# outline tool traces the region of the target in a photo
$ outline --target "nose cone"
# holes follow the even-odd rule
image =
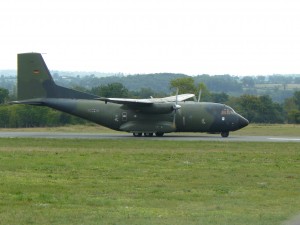
[[[238,124],[240,129],[247,126],[249,123],[249,121],[245,118],[240,115],[239,116]]]

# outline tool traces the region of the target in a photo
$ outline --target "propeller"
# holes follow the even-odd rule
[[[175,104],[173,106],[174,113],[173,122],[173,127],[176,128],[176,117],[177,109],[178,111],[181,107],[182,106],[178,105],[178,94],[179,90],[177,87],[176,94]]]
[[[198,98],[198,102],[200,102],[202,91],[202,89],[199,90]]]

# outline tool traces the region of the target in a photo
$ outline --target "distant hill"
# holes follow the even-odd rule
[[[95,85],[95,86],[104,85],[111,83],[115,83],[116,82],[121,83],[128,89],[132,91],[137,91],[141,89],[142,88],[151,88],[153,91],[158,92],[169,93],[170,91],[170,81],[177,78],[186,77],[187,75],[180,74],[160,73],[162,74],[158,74],[136,75],[130,75],[122,77],[113,76],[109,77],[103,77],[98,79],[99,84]]]
[[[249,94],[258,96],[263,95],[269,95],[275,102],[282,102],[293,95],[294,91],[300,91],[300,74],[260,76],[246,76],[242,77],[227,75],[216,75],[212,76],[203,74],[204,75],[193,76],[196,85],[203,83],[206,85],[210,92],[219,93],[223,92],[233,96],[239,96],[243,94]],[[177,78],[188,77],[188,75],[182,74],[165,73],[147,74],[125,75],[121,73],[115,74],[96,72],[79,72],[57,71],[50,71],[54,79],[59,85],[71,88],[80,87],[89,90],[95,87],[112,83],[120,83],[130,91],[139,91],[143,88],[150,89],[154,92],[169,95],[172,91],[170,88],[170,81]],[[16,70],[0,70],[0,87],[8,89],[11,93],[15,93],[16,87]]]
[[[0,70],[0,76],[16,76],[17,72],[16,70]]]

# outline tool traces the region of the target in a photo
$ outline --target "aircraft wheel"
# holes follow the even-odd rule
[[[154,134],[158,137],[161,137],[165,134],[161,132],[157,132]]]
[[[224,138],[228,137],[229,136],[229,132],[228,131],[226,132],[221,132],[221,136]]]
[[[144,136],[147,137],[152,137],[153,135],[153,133],[144,133]]]
[[[136,137],[141,137],[142,135],[142,133],[133,133],[133,136]]]

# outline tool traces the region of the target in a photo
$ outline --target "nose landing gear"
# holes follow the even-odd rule
[[[227,138],[229,135],[229,131],[225,131],[220,133],[222,134],[221,135],[223,138]]]

